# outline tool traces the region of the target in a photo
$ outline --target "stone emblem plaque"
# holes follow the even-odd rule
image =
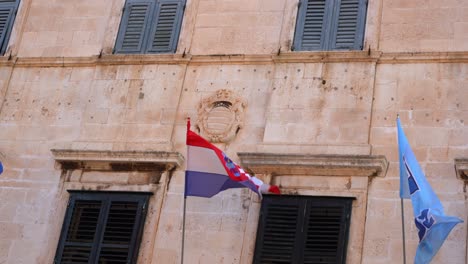
[[[236,135],[243,125],[244,111],[246,104],[244,100],[228,89],[217,90],[213,96],[202,100],[203,101],[199,104],[198,113],[198,118],[196,126],[201,136],[210,141],[216,143],[227,143],[233,140]]]

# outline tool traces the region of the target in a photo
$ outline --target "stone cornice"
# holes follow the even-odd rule
[[[316,51],[312,52],[286,52],[279,55],[273,55],[272,60],[276,63],[317,63],[324,62],[328,63],[351,62],[376,62],[379,58],[381,52],[355,51]]]
[[[141,171],[156,170],[162,171],[171,170],[182,165],[184,161],[183,157],[180,153],[176,152],[150,151],[108,151],[86,150],[51,149],[51,151],[56,162],[60,165],[61,169],[68,170],[78,169],[97,170],[114,170],[118,171],[139,170]]]
[[[365,177],[378,176],[384,177],[388,167],[388,163],[385,156],[359,155],[315,155],[293,154],[257,153],[238,153],[242,166],[255,174],[268,174],[273,176],[282,175],[297,175],[320,176],[361,176]]]
[[[186,64],[190,61],[189,57],[176,54],[163,55],[144,54],[146,55],[107,55],[83,57],[18,57],[5,61],[0,60],[0,66],[7,62],[18,67],[83,67],[101,65],[135,65],[158,64]]]
[[[221,54],[211,55],[169,54],[145,54],[133,55],[109,54],[100,56],[76,57],[12,57],[8,56],[0,57],[0,66],[31,67],[83,67],[113,65],[136,65],[159,64],[194,65],[219,64],[263,64],[286,63],[326,63],[367,62],[383,64],[431,63],[464,63],[468,62],[468,51],[460,52],[403,52],[387,53],[375,51],[331,51],[329,52],[317,51],[315,52],[285,52],[278,54]]]
[[[269,64],[273,63],[272,56],[268,54],[256,55],[231,54],[224,55],[222,54],[217,54],[215,55],[192,55],[189,64],[197,65],[216,64]]]
[[[394,53],[382,53],[377,63],[384,64],[396,64],[419,63],[468,63],[468,52],[464,51],[458,52],[416,52]]]
[[[456,159],[455,160],[455,167],[457,178],[463,180],[468,183],[468,158],[458,158]]]

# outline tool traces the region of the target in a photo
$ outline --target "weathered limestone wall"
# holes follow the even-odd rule
[[[284,0],[244,0],[240,1],[222,0],[187,0],[184,18],[177,53],[186,53],[199,55],[216,54],[276,54],[281,48],[281,52],[290,51],[294,35],[297,12],[297,2]],[[56,1],[38,0],[23,0],[20,6],[7,53],[15,56],[28,57],[78,57],[93,56],[101,54],[112,54],[125,0],[104,0],[97,3],[91,0],[77,2],[69,0]],[[364,49],[377,49],[380,24],[382,0],[371,0],[369,4]]]
[[[297,12],[297,3],[293,1],[279,0],[220,1],[212,0],[188,0],[178,49],[178,53],[185,51],[191,54],[274,54],[281,48],[282,52],[291,50]],[[49,56],[54,57],[68,57],[87,56],[112,53],[119,25],[124,0],[82,1],[78,4],[72,1],[23,0],[13,32],[8,54],[31,57]],[[468,4],[463,1],[439,1],[425,0],[411,1],[391,0],[387,1],[371,0],[369,4],[365,40],[365,50],[369,49],[392,52],[439,51],[462,51],[467,49],[466,31],[468,20],[467,14]]]
[[[355,237],[365,231],[364,244],[353,244],[348,252],[349,263],[362,263],[386,263],[401,255],[395,115],[399,113],[408,136],[430,182],[441,199],[448,213],[466,219],[466,204],[462,182],[454,177],[453,158],[468,156],[466,121],[467,109],[464,101],[467,66],[461,63],[376,64],[372,62],[312,63],[224,63],[219,61],[208,63],[139,65],[64,67],[14,67],[8,87],[2,90],[6,95],[0,116],[2,123],[0,145],[6,170],[1,179],[2,216],[0,222],[2,233],[1,246],[2,258],[7,263],[49,263],[53,258],[68,197],[60,180],[60,171],[55,167],[50,149],[57,148],[113,150],[160,150],[184,152],[185,118],[189,116],[196,120],[198,103],[219,89],[231,89],[247,101],[244,127],[232,143],[218,145],[236,160],[236,152],[258,152],[320,154],[384,154],[391,163],[386,177],[373,179],[367,189],[365,180],[356,186],[358,192],[368,192],[368,197],[359,194],[360,203],[352,208],[357,211],[367,206],[366,219],[353,223]],[[226,261],[250,263],[252,257],[260,202],[246,190],[232,190],[211,199],[188,198],[186,257],[189,261],[216,263]],[[180,256],[183,168],[171,178],[166,195],[162,197],[161,217],[146,231],[152,234],[142,248],[143,257],[154,262],[178,263]],[[281,180],[284,185],[302,183],[313,189],[303,194],[338,195],[338,188],[345,188],[350,180],[321,177],[308,179],[295,177]],[[458,224],[434,262],[441,263],[448,259],[455,264],[465,259],[466,227]],[[410,218],[412,214],[410,204],[406,202],[408,258],[414,255],[417,234]],[[4,67],[3,73],[7,84],[11,68]],[[25,254],[24,247],[32,249]]]
[[[235,159],[237,151],[276,151],[313,153],[314,145],[319,145],[331,134],[331,138],[320,148],[329,154],[352,153],[357,149],[364,153],[370,149],[366,145],[370,117],[370,89],[372,81],[365,77],[373,74],[374,63],[348,63],[271,64],[231,65],[137,65],[39,68],[19,67],[14,69],[1,114],[2,126],[1,150],[5,155],[6,172],[2,176],[2,195],[8,196],[2,228],[9,231],[4,248],[7,263],[21,258],[26,262],[48,263],[53,257],[61,226],[62,217],[52,217],[64,213],[67,197],[60,179],[60,172],[54,164],[50,149],[61,148],[103,150],[174,150],[184,153],[185,118],[189,116],[196,120],[198,103],[219,89],[231,89],[247,101],[245,124],[234,143],[219,146]],[[187,258],[210,262],[224,258],[250,263],[252,254],[259,204],[246,190],[235,190],[210,200],[190,198],[187,228]],[[173,178],[164,201],[153,253],[153,260],[165,259],[177,261],[179,257],[183,176],[180,170]],[[307,128],[303,124],[326,127],[331,130],[322,132],[324,139],[315,141],[317,130]],[[33,249],[26,254],[21,253],[21,248],[30,244]],[[342,98],[342,104],[337,104],[332,98]],[[295,131],[294,138],[283,131]],[[23,234],[34,228],[35,234]],[[322,112],[326,113],[323,119],[318,118]],[[221,238],[225,243],[213,243]],[[201,231],[205,239],[200,242]],[[304,96],[298,96],[302,89]]]
[[[464,1],[448,0],[444,1],[432,0],[416,0],[412,1],[396,0],[384,0],[383,5],[381,23],[379,46],[381,51],[395,52],[448,51],[466,51],[468,47],[468,2]]]
[[[373,154],[384,154],[391,163],[386,178],[375,178],[370,185],[366,230],[366,243],[364,249],[364,263],[389,263],[401,258],[401,224],[400,201],[398,197],[399,185],[399,174],[398,155],[395,122],[396,114],[399,113],[406,134],[414,152],[429,182],[441,200],[447,214],[457,216],[463,219],[465,223],[457,225],[450,235],[433,262],[438,263],[465,263],[467,230],[466,189],[462,181],[456,178],[454,167],[454,158],[468,156],[468,130],[466,124],[468,105],[464,99],[468,97],[466,73],[468,69],[466,64],[452,63],[448,64],[428,63],[426,64],[382,64],[377,69],[377,74],[370,141]],[[417,230],[411,220],[413,216],[411,204],[407,201],[405,205],[407,252],[409,262],[413,258],[418,241]]]
[[[270,64],[262,65],[194,65],[187,68],[183,90],[181,94],[174,139],[177,151],[185,154],[185,117],[191,117],[194,124],[197,119],[197,108],[201,100],[212,95],[216,91],[220,89],[231,89],[246,100],[248,104],[245,121],[245,128],[240,131],[236,140],[227,146],[221,144],[220,147],[230,156],[235,157],[240,145],[253,147],[262,140],[265,121],[264,117],[271,86],[271,78],[274,74],[274,66]],[[255,231],[247,230],[247,223],[248,215],[258,211],[258,204],[253,204],[249,190],[231,190],[210,199],[191,197],[187,198],[187,209],[185,261],[189,263],[240,263],[242,250],[246,250],[243,245],[244,235],[254,236]],[[181,218],[183,201],[184,171],[179,171],[172,180],[165,199],[158,229],[158,235],[155,245],[153,263],[158,263],[162,261],[169,263],[176,263],[180,261],[181,234],[182,223]]]
[[[66,148],[86,148],[87,143],[95,143],[92,148],[120,150],[129,144],[139,145],[143,148],[153,148],[157,145],[170,146],[172,126],[184,72],[184,66],[172,65],[152,65],[150,66],[116,66],[48,68],[16,68],[12,76],[1,115],[5,126],[4,135],[9,135],[8,139],[39,141],[46,143],[60,142],[51,146]]]
[[[195,123],[197,116],[196,108],[202,99],[210,96],[218,89],[229,89],[234,91],[247,102],[244,125],[233,142],[219,145],[230,157],[236,157],[237,152],[315,153],[340,154],[346,153],[361,154],[369,154],[367,143],[372,95],[371,89],[373,80],[368,77],[374,75],[375,63],[279,63],[281,64],[225,65],[194,65],[187,68],[177,121],[176,136],[177,151],[184,153],[185,117],[190,116]],[[233,190],[209,199],[189,197],[187,207],[186,260],[196,263],[216,263],[231,262],[250,263],[252,258],[260,204],[258,200],[245,190]],[[173,219],[179,219],[182,210],[183,172],[180,172],[171,182],[162,212],[157,241],[155,247],[156,260],[166,259],[170,263],[177,262],[180,252],[180,223],[175,223]],[[349,178],[328,179],[319,177],[308,181],[307,187],[321,189],[320,194],[338,195],[338,189],[348,184]],[[353,262],[359,262],[361,251],[350,250],[349,259]],[[355,194],[360,199],[355,208],[365,208],[366,196],[361,194]],[[365,225],[357,225],[353,229],[356,234],[362,234]],[[367,178],[363,188],[360,184],[355,191],[366,190]],[[352,247],[361,250],[362,241]],[[288,185],[288,180],[284,179],[282,183]],[[300,182],[306,180],[299,177]]]
[[[285,12],[285,7],[291,4],[296,4],[291,1],[279,0],[253,0],[231,1],[205,1],[201,0],[199,5],[193,35],[193,44],[189,52],[196,54],[268,54],[276,52],[279,48],[279,43]],[[292,12],[287,14],[289,16],[296,16]]]
[[[50,150],[55,148],[105,150],[164,150],[171,149],[171,139],[173,124],[185,66],[175,65],[151,65],[145,66],[62,67],[44,68],[15,68],[8,87],[0,117],[1,121],[0,146],[6,171],[2,175],[0,192],[2,213],[0,224],[2,246],[0,255],[8,263],[50,263],[54,255],[68,194],[62,188],[59,169],[54,166],[54,161]],[[30,249],[25,253],[24,248]]]
[[[99,54],[108,35],[112,33],[115,35],[118,29],[118,19],[113,19],[116,13],[122,10],[124,0],[110,0],[96,1],[88,0],[79,2],[66,0],[62,1],[32,0],[22,1],[19,20],[15,23],[15,27],[23,26],[21,31],[17,32],[20,42],[13,48],[12,53],[19,56],[34,57],[49,56],[47,57],[78,56],[87,56]],[[107,24],[117,24],[117,29],[109,28]]]
[[[276,69],[270,102],[266,119],[265,133],[263,143],[275,143],[325,145],[354,145],[367,144],[367,138],[370,116],[370,109],[372,98],[372,87],[375,65],[374,63],[287,63],[276,65]]]
[[[306,195],[347,195],[357,197],[352,209],[357,216],[352,222],[348,263],[399,263],[401,254],[401,234],[398,191],[398,172],[395,117],[399,113],[412,146],[429,180],[450,215],[456,215],[467,221],[467,200],[463,182],[455,178],[453,158],[468,157],[467,53],[447,55],[442,52],[467,50],[466,31],[468,19],[466,1],[426,1],[369,0],[364,52],[289,52],[294,32],[297,1],[279,0],[188,0],[177,55],[111,56],[124,0],[81,1],[61,0],[22,0],[6,57],[0,60],[0,150],[6,170],[0,177],[0,263],[52,263],[68,198],[66,190],[79,184],[65,185],[50,150],[59,148],[85,150],[149,150],[185,152],[185,118],[189,116],[196,123],[198,103],[220,89],[232,90],[247,102],[244,125],[233,142],[218,146],[237,162],[237,152],[321,154],[385,155],[390,164],[386,177],[374,179],[290,176],[279,176],[275,181],[292,190],[301,184],[309,189],[297,192]],[[247,190],[229,190],[211,199],[189,197],[187,207],[186,263],[251,263],[253,254],[260,201]],[[140,255],[140,263],[178,263],[180,259],[184,173],[180,167],[166,185],[150,186],[158,195],[153,196]],[[457,226],[433,263],[466,263],[466,223]],[[408,261],[414,256],[417,235],[412,219],[411,205],[406,202]],[[435,51],[428,55],[397,54],[404,51]],[[98,181],[99,173],[88,176]],[[105,189],[124,190],[118,186]],[[222,57],[209,54],[228,54]]]

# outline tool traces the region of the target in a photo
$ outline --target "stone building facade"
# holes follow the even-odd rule
[[[76,193],[148,193],[139,248],[135,253],[139,263],[180,263],[183,221],[186,117],[193,119],[192,129],[210,139],[231,158],[266,182],[279,185],[284,195],[299,197],[350,197],[352,202],[346,251],[346,263],[402,263],[402,237],[400,217],[399,170],[395,118],[399,115],[413,149],[428,180],[443,203],[446,213],[462,218],[465,222],[456,226],[432,263],[468,263],[467,227],[468,207],[468,0],[378,0],[360,1],[366,5],[362,47],[352,50],[298,50],[293,48],[299,9],[298,0],[186,0],[180,19],[180,28],[173,51],[137,54],[115,50],[126,0],[20,0],[0,62],[0,157],[5,169],[0,176],[0,263],[53,263],[60,243],[70,199]],[[187,197],[184,263],[252,263],[255,253],[257,232],[262,201],[248,189],[232,189],[211,198]],[[407,260],[412,261],[418,242],[417,228],[413,225],[411,203],[405,200]],[[155,4],[165,1],[146,1]]]

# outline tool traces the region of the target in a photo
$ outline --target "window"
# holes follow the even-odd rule
[[[340,264],[346,262],[346,251],[351,210],[352,198],[295,196],[265,196],[262,202],[254,259],[254,264],[267,263],[283,264],[317,263]]]
[[[363,39],[367,6],[367,0],[300,0],[293,49],[296,50],[362,50],[363,46]]]
[[[127,54],[138,53],[166,53],[175,52],[177,45],[185,4],[185,0],[126,0],[115,48],[115,53],[123,53]]]
[[[95,192],[79,192],[71,191],[71,195],[68,206],[54,263],[136,263],[138,249],[143,229],[143,225],[146,213],[149,193]]]
[[[5,52],[8,45],[8,42],[14,22],[19,4],[19,0],[0,0],[0,53],[3,55]]]

